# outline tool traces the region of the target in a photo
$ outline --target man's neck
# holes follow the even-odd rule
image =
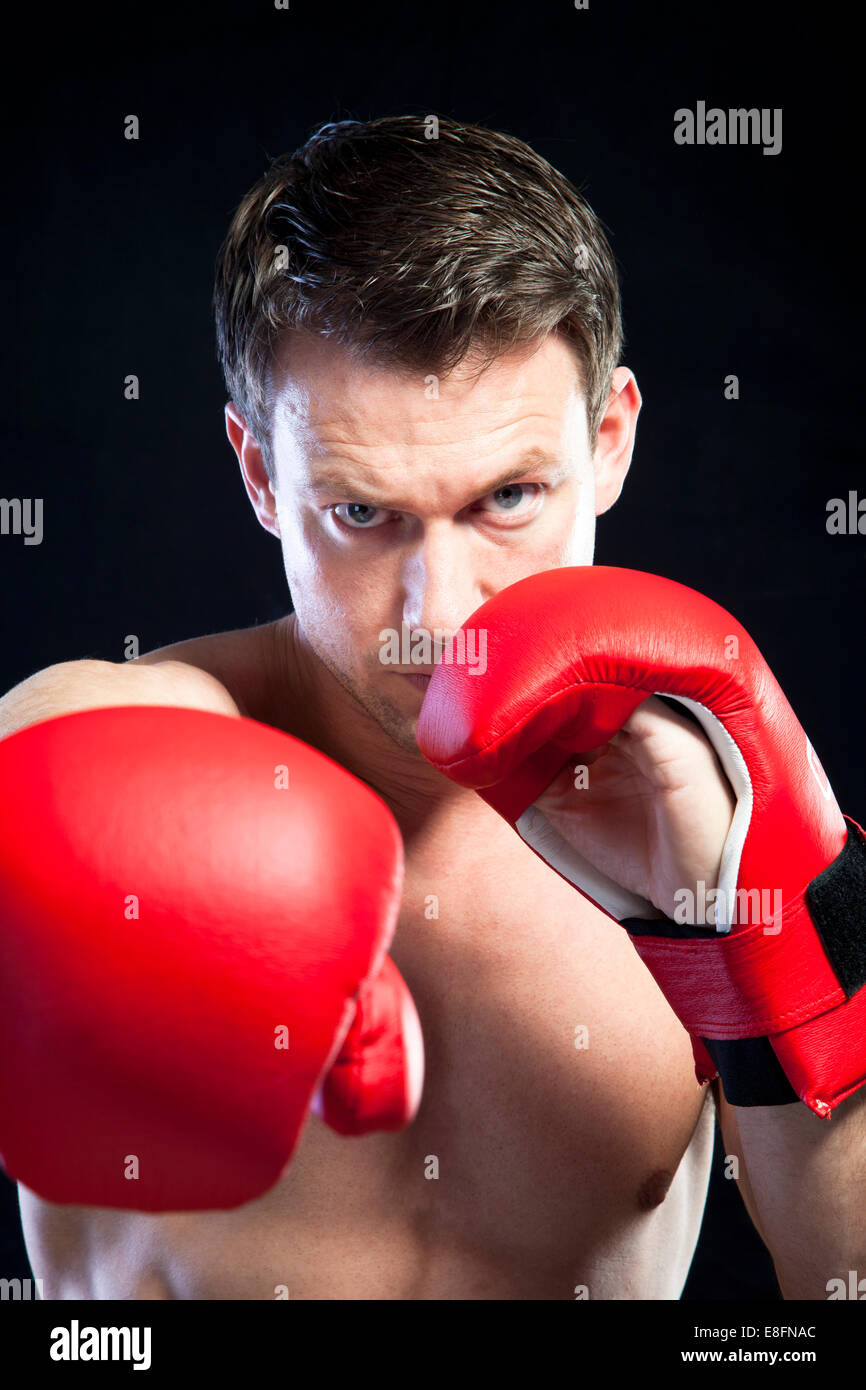
[[[413,754],[393,740],[321,661],[305,638],[294,613],[274,623],[276,721],[367,783],[390,806],[404,833],[428,828],[442,817],[470,824],[484,807],[474,792],[457,787],[428,764],[418,749]],[[279,718],[280,705],[290,714],[284,725]]]

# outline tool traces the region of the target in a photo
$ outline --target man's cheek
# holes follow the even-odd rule
[[[296,609],[306,607],[310,611],[327,603],[328,596],[335,587],[335,566],[320,535],[316,535],[311,526],[299,524],[296,518],[289,516],[281,526],[281,540],[284,568]]]
[[[325,650],[342,671],[359,674],[364,670],[378,676],[377,645],[378,629],[372,631],[370,614],[363,604],[359,605],[357,590],[333,585],[332,575],[330,586],[326,582],[327,577],[321,573],[313,577],[300,593],[295,606],[302,627],[321,649]]]

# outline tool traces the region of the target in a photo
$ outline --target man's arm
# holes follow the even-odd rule
[[[240,710],[224,685],[206,671],[181,661],[166,660],[153,664],[80,660],[56,664],[38,672],[16,685],[0,699],[0,739],[37,722],[81,710],[130,705],[178,706],[239,716]]]
[[[721,1077],[727,1100],[725,1139],[748,1168],[749,1208],[775,1263],[786,1298],[827,1298],[829,1280],[866,1286],[866,1090],[866,831],[841,812],[814,749],[754,641],[734,617],[704,596],[657,576],[605,567],[566,567],[529,576],[492,597],[464,625],[463,632],[484,631],[486,671],[441,662],[429,683],[417,726],[417,742],[430,763],[459,784],[477,789],[547,863],[628,930],[635,947],[691,1037],[698,1079]],[[661,704],[660,695],[696,717],[702,738]]]
[[[718,1086],[715,1093],[726,1155],[737,1155],[739,1168],[738,1185],[752,1220],[772,1256],[779,1285],[785,1299],[827,1299],[829,1280],[840,1279],[848,1290],[851,1270],[856,1272],[856,1283],[866,1278],[866,1087],[836,1107],[830,1119],[819,1118],[804,1104],[747,1107],[729,1105]]]

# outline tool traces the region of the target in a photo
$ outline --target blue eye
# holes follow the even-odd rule
[[[346,503],[337,505],[334,509],[340,520],[353,529],[371,529],[387,520],[388,513],[382,509],[363,504]]]
[[[515,484],[502,487],[491,495],[507,509],[512,509],[518,505],[523,497],[523,486]]]
[[[523,519],[533,515],[539,503],[543,489],[542,485],[533,483],[509,484],[495,490],[481,501],[480,510],[489,514],[502,516],[513,514]]]

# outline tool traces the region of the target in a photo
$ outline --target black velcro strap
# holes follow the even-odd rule
[[[729,1104],[747,1107],[752,1106],[789,1104],[798,1102],[799,1098],[788,1080],[768,1038],[757,1037],[731,1041],[727,1040],[701,1039],[719,1072],[725,1097]]]
[[[768,1039],[763,1037],[739,1040],[719,1040],[700,1038],[720,1074],[726,1100],[733,1105],[744,1106],[795,1104],[799,1099],[789,1082]],[[665,918],[649,919],[628,918],[621,923],[632,937],[655,936],[673,939],[711,939],[717,935],[713,928],[677,924]]]
[[[620,924],[629,932],[630,936],[651,936],[685,940],[703,938],[707,940],[715,939],[720,935],[713,925],[697,926],[676,923],[669,919],[661,917],[659,918],[631,918],[621,919]]]
[[[847,843],[837,858],[808,885],[805,896],[810,916],[842,989],[849,999],[866,983],[866,840],[856,825],[846,816],[848,827]],[[726,1100],[731,1104],[744,1107],[798,1103],[799,1098],[787,1078],[767,1036],[737,1040],[701,1039],[720,1075]],[[676,939],[710,938],[715,934],[711,928],[676,924],[667,919],[629,919],[621,921],[631,936],[655,936]]]
[[[866,981],[866,843],[856,825],[846,816],[848,830],[846,845],[836,859],[808,885],[805,896],[811,917],[840,985],[849,999]]]

